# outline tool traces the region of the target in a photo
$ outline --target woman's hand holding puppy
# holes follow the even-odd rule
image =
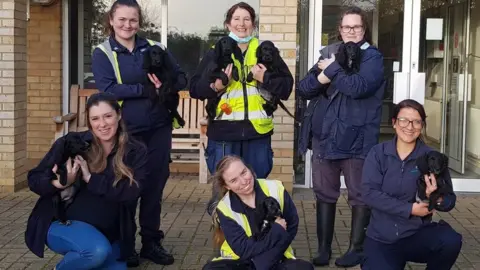
[[[220,79],[216,79],[215,84],[214,82],[214,87],[216,91],[216,92],[220,92],[224,90],[227,86],[228,85],[223,85],[222,80]],[[229,64],[223,71],[227,77],[229,81],[229,83],[232,77],[233,64]]]
[[[80,156],[76,156],[74,161],[77,166],[79,166],[82,172],[82,176],[83,180],[87,183],[90,181],[91,175],[90,171],[89,170],[87,162]]]
[[[58,166],[55,164],[52,170],[52,172],[56,174],[57,178],[57,180],[53,180],[52,183],[56,188],[60,189],[64,189],[66,188],[75,182],[76,175],[78,172],[79,167],[75,164],[74,163],[72,167],[72,161],[69,157],[65,165],[67,170],[67,183],[64,187],[60,182],[60,175],[57,174]]]
[[[282,226],[285,230],[287,229],[287,225],[285,219],[278,217],[277,218],[275,221],[277,223]]]

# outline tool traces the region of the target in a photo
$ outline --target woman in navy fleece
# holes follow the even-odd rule
[[[426,114],[422,105],[413,100],[405,100],[396,105],[393,116],[393,124],[396,134],[394,139],[374,146],[367,156],[363,170],[362,182],[364,202],[371,207],[372,213],[364,244],[365,261],[362,265],[363,270],[403,270],[407,261],[422,263],[427,263],[427,269],[444,270],[451,269],[459,254],[462,244],[462,236],[458,233],[445,221],[432,222],[432,212],[428,212],[428,205],[423,202],[414,202],[417,189],[417,179],[421,176],[416,164],[416,159],[427,152],[432,151],[423,141],[420,136],[425,124]],[[453,191],[450,175],[447,170],[446,179],[449,193],[436,202],[435,210],[445,212],[451,211],[455,207],[456,196]],[[424,175],[427,188],[426,193],[427,199],[437,188],[435,175]]]
[[[65,137],[59,138],[37,167],[28,172],[28,183],[31,190],[40,196],[29,218],[25,236],[26,243],[30,250],[39,257],[43,257],[45,243],[54,252],[65,256],[54,269],[127,269],[125,260],[130,254],[131,237],[134,219],[130,209],[130,204],[135,203],[140,193],[141,186],[145,179],[146,159],[146,148],[128,136],[120,114],[120,108],[114,96],[107,93],[99,93],[91,96],[87,102],[86,111],[89,130],[78,134],[85,140],[91,144],[85,161],[80,155],[67,161],[67,186],[62,186],[55,176],[58,167],[53,158],[64,152]],[[63,224],[54,218],[53,197],[73,184],[78,188],[73,201],[66,209],[65,215],[70,224]],[[75,183],[76,175],[82,172],[81,183]]]
[[[299,220],[296,208],[290,196],[280,181],[257,179],[251,168],[247,167],[240,157],[229,155],[221,159],[218,163],[213,178],[214,184],[223,198],[210,207],[215,208],[213,216],[215,229],[214,241],[217,246],[221,246],[220,256],[204,266],[203,270],[214,269],[239,269],[274,270],[285,269],[308,270],[313,269],[313,264],[295,258],[290,246],[297,233]],[[278,217],[266,234],[259,236],[265,217],[265,212],[262,203],[266,197],[273,197],[278,201],[282,210],[282,217]]]

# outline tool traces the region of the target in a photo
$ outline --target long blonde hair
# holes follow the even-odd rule
[[[223,177],[224,172],[228,169],[233,162],[237,161],[244,162],[240,157],[232,155],[227,155],[222,158],[218,163],[214,174],[211,178],[212,182],[216,195],[216,204],[222,199],[228,191],[226,187],[225,180]],[[218,248],[222,245],[225,240],[224,235],[219,222],[218,215],[216,209],[217,205],[216,205],[212,213],[212,218],[213,226],[214,230],[213,241],[214,248]]]
[[[129,136],[126,131],[126,127],[122,119],[120,119],[118,128],[116,134],[115,147],[116,145],[116,152],[113,158],[113,166],[115,177],[113,184],[114,188],[119,181],[125,177],[129,179],[131,186],[134,182],[138,187],[138,184],[134,178],[133,170],[125,164],[123,160],[129,141]],[[107,165],[107,155],[103,149],[100,142],[96,136],[93,136],[93,140],[90,148],[87,154],[87,163],[88,161],[90,172],[99,173],[105,170]],[[92,106],[97,106],[103,102],[107,104],[115,110],[118,115],[120,115],[120,107],[116,99],[112,94],[101,92],[90,96],[86,106],[87,125],[90,130],[92,129],[89,119],[90,110]]]

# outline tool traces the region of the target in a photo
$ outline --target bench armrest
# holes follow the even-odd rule
[[[68,113],[68,114],[61,116],[57,116],[53,117],[53,122],[55,123],[56,127],[54,139],[53,143],[54,142],[59,138],[63,136],[64,129],[65,127],[65,123],[67,123],[75,119],[76,119],[77,115],[76,113]]]

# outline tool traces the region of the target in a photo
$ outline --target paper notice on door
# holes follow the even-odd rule
[[[441,18],[427,18],[426,21],[426,40],[442,40],[443,38],[443,19]]]
[[[399,72],[400,70],[400,62],[398,61],[394,61],[393,64],[393,72]]]
[[[410,88],[410,99],[416,100],[418,102],[423,105],[424,105],[425,101],[425,94],[426,78],[426,74],[424,73],[417,73],[415,72],[410,74],[411,83]]]

